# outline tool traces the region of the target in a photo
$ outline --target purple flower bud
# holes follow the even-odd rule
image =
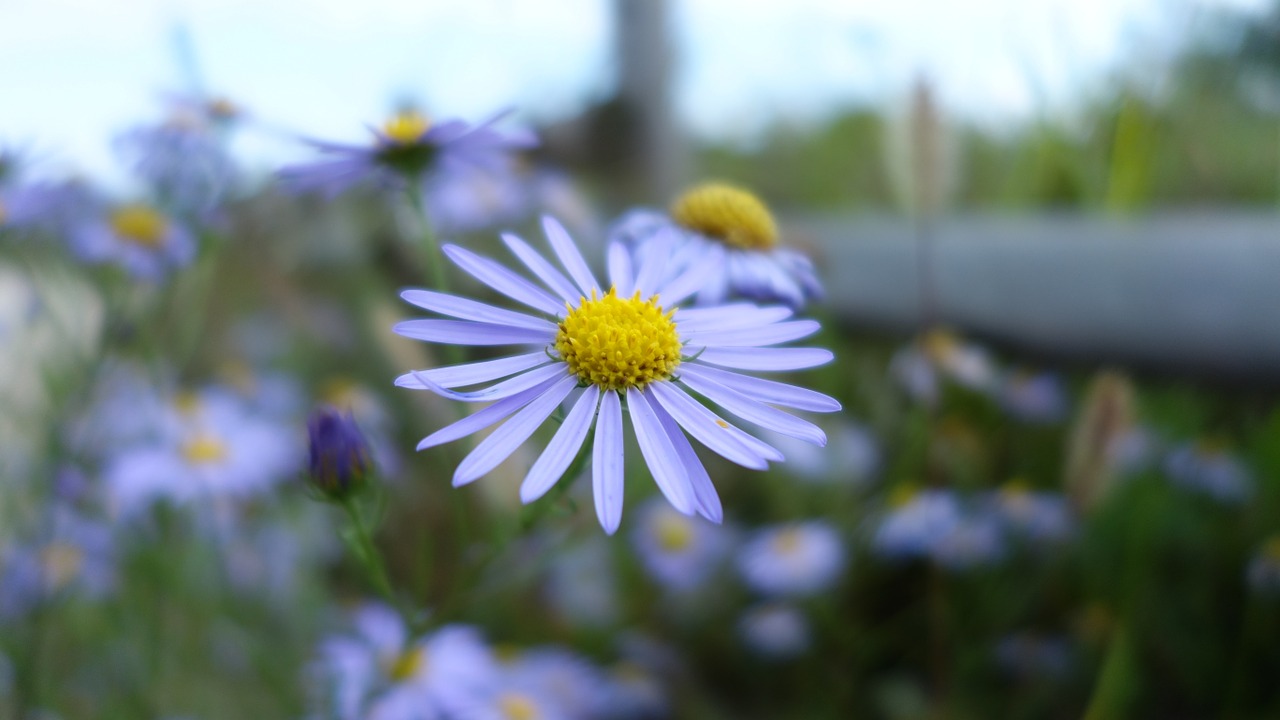
[[[372,466],[368,444],[351,415],[328,406],[322,406],[313,411],[308,420],[309,450],[309,473],[313,486],[329,499],[342,500],[360,488],[365,481]]]

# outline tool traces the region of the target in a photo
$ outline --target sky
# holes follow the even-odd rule
[[[0,144],[28,146],[63,165],[99,176],[116,172],[109,139],[135,122],[160,119],[162,93],[200,85],[213,94],[226,95],[273,125],[321,138],[358,140],[400,100],[417,101],[435,116],[477,118],[514,104],[529,121],[568,117],[609,93],[612,80],[612,3],[608,0],[360,0],[0,0]],[[793,0],[782,3],[729,0],[672,0],[672,19],[678,71],[675,91],[679,116],[700,137],[749,141],[774,122],[813,123],[854,102],[889,107],[922,74],[931,78],[950,112],[990,123],[1011,122],[1068,106],[1120,73],[1141,77],[1146,63],[1156,66],[1212,7],[1262,7],[1268,0]],[[245,150],[265,165],[289,158],[297,149],[270,138]]]

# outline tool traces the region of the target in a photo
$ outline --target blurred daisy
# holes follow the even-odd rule
[[[608,697],[609,717],[626,718],[655,718],[666,717],[671,714],[670,701],[667,691],[654,673],[634,662],[622,661],[609,668],[607,689]]]
[[[212,388],[201,393],[182,395],[173,400],[159,438],[120,449],[107,466],[104,476],[108,494],[115,509],[124,514],[134,513],[161,499],[182,505],[219,499],[240,499],[264,492],[299,468],[304,451],[292,427],[249,411],[233,393]]]
[[[647,572],[663,586],[676,591],[691,591],[704,584],[730,552],[732,542],[727,529],[698,518],[686,516],[675,511],[670,505],[655,498],[640,509],[640,520],[633,530],[632,541]]]
[[[811,633],[808,619],[794,606],[783,604],[764,604],[749,609],[743,613],[738,624],[739,632],[746,645],[760,655],[778,659],[790,659],[803,654],[811,646]]]
[[[1264,542],[1248,565],[1246,575],[1249,585],[1257,592],[1268,594],[1280,594],[1280,535],[1276,535]]]
[[[499,674],[495,692],[491,699],[505,714],[475,716],[517,720],[528,718],[594,718],[611,716],[608,678],[601,669],[572,651],[553,646],[499,653]]]
[[[465,233],[520,221],[531,213],[533,200],[532,189],[524,177],[505,165],[500,165],[497,172],[488,167],[462,166],[454,172],[434,175],[423,190],[427,213],[437,232],[444,234]]]
[[[802,523],[765,529],[757,532],[741,550],[738,559],[738,567],[745,581],[752,589],[767,595],[784,596],[808,596],[826,590],[836,582],[845,565],[846,555],[842,542],[835,529],[821,521],[810,521]]]
[[[545,290],[497,263],[458,246],[446,245],[443,252],[459,267],[493,289],[536,310],[538,317],[428,290],[408,290],[401,295],[407,302],[454,319],[409,320],[393,328],[400,335],[429,342],[484,346],[521,345],[528,349],[520,354],[486,361],[408,373],[395,381],[402,387],[428,390],[453,399],[494,404],[423,439],[419,450],[462,438],[512,416],[465,457],[452,477],[455,487],[470,483],[494,469],[535,432],[567,399],[571,407],[553,438],[525,477],[519,494],[526,504],[544,495],[570,466],[594,426],[593,485],[597,516],[610,535],[620,524],[623,500],[624,459],[623,419],[629,416],[644,460],[664,495],[678,511],[722,521],[719,498],[685,431],[728,460],[759,470],[784,458],[779,451],[729,423],[694,398],[690,390],[748,422],[822,446],[827,441],[821,429],[774,406],[821,412],[838,411],[838,402],[816,392],[741,374],[735,370],[786,371],[818,366],[834,358],[827,349],[771,347],[814,334],[820,326],[811,320],[789,321],[790,309],[742,304],[689,310],[678,306],[702,284],[702,268],[694,267],[664,282],[665,258],[653,255],[633,269],[630,256],[620,244],[609,249],[610,288],[604,291],[562,225],[547,217],[542,225],[568,277],[516,236],[504,235],[504,242],[550,290]],[[460,392],[450,389],[503,379],[478,391]]]
[[[908,486],[899,486],[890,499],[891,509],[877,527],[872,543],[873,549],[882,556],[892,559],[920,558],[930,556],[937,544],[961,523],[961,508],[953,493],[946,490],[926,490],[918,492]]]
[[[1060,421],[1065,417],[1068,409],[1068,400],[1060,378],[1050,373],[1035,373],[1013,372],[1001,379],[997,393],[1000,404],[1013,418],[1031,423],[1052,423]]]
[[[984,393],[992,391],[996,386],[997,368],[987,352],[976,345],[962,341],[958,336],[948,330],[937,328],[924,334],[912,345],[899,351],[891,361],[890,372],[913,398],[920,402],[933,405],[938,399],[942,379],[947,379],[965,388]]]
[[[524,132],[501,133],[493,127],[512,112],[504,111],[473,127],[460,119],[435,124],[417,111],[407,110],[393,115],[380,128],[372,129],[374,140],[366,145],[352,145],[318,141],[309,141],[326,159],[281,169],[277,175],[286,188],[296,192],[316,192],[331,198],[360,184],[370,183],[398,188],[407,182],[437,188],[459,176],[478,169],[496,173],[510,171],[508,152],[537,144],[532,135]]]
[[[10,546],[0,553],[0,618],[11,618],[25,614],[40,603],[71,594],[92,598],[102,597],[113,589],[116,577],[115,544],[109,525],[87,518],[67,505],[59,504],[52,507],[51,517],[41,530],[45,537],[35,542]]]
[[[634,211],[620,220],[610,233],[611,238],[631,245],[642,263],[651,255],[671,256],[672,261],[667,271],[674,275],[692,267],[700,270],[705,280],[695,295],[699,304],[718,304],[732,297],[743,297],[764,302],[779,302],[797,308],[822,295],[822,288],[811,260],[802,253],[779,245],[779,234],[774,218],[763,202],[747,190],[721,183],[705,183],[688,190],[672,204],[669,215],[647,210]]]
[[[131,171],[165,207],[180,213],[205,214],[214,209],[237,180],[238,170],[227,149],[225,132],[230,118],[235,117],[229,103],[224,113],[212,113],[213,104],[194,104],[187,97],[171,103],[168,118],[161,123],[136,126],[119,135],[114,142],[114,149]]]
[[[1252,493],[1252,481],[1250,472],[1239,459],[1227,451],[1223,445],[1211,440],[1203,440],[1196,443],[1185,443],[1172,449],[1165,458],[1164,471],[1173,483],[1187,489],[1207,495],[1220,502],[1234,504],[1244,502]]]
[[[80,222],[92,215],[97,205],[90,190],[84,183],[75,181],[57,182],[42,181],[0,187],[0,232],[7,230],[32,230],[54,233],[61,233],[78,226]]]
[[[1074,519],[1065,498],[1057,493],[1032,491],[1025,483],[1016,480],[1010,482],[994,494],[994,504],[1006,527],[1032,542],[1054,542],[1063,540],[1070,536],[1074,529]]]
[[[339,720],[433,720],[437,718],[459,717],[462,710],[478,704],[488,696],[497,679],[493,656],[477,631],[469,627],[454,625],[445,626],[422,638],[411,639],[399,615],[385,605],[369,604],[355,612],[353,618],[354,632],[330,637],[321,644],[319,663],[314,669],[325,691],[326,706]]]
[[[94,264],[111,263],[120,266],[136,279],[151,281],[161,280],[171,271],[187,265],[194,259],[197,249],[196,239],[189,231],[155,208],[144,204],[126,204],[96,215],[83,221],[70,232],[69,240],[72,251],[83,261]]]

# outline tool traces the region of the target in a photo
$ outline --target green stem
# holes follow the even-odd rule
[[[344,539],[360,563],[365,569],[374,588],[386,601],[400,612],[407,626],[416,631],[418,624],[412,611],[401,603],[395,594],[389,579],[381,553],[374,544],[370,533],[359,510],[352,498],[346,497],[340,503],[350,519],[351,532],[344,534]]]
[[[1106,720],[1127,717],[1133,689],[1132,670],[1134,664],[1132,643],[1128,629],[1122,625],[1116,628],[1109,645],[1108,652],[1087,709],[1083,716],[1084,720]]]

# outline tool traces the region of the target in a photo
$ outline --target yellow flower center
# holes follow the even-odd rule
[[[224,459],[227,453],[225,445],[218,438],[208,435],[198,435],[183,446],[182,451],[185,460],[192,464],[210,464],[218,462]]]
[[[774,219],[765,204],[748,191],[723,183],[705,183],[685,192],[671,205],[671,215],[675,222],[688,229],[738,248],[758,250],[771,248],[777,244],[778,232]]]
[[[570,369],[582,382],[594,385],[604,390],[621,390],[644,387],[652,382],[669,377],[681,361],[681,341],[671,314],[656,303],[657,295],[643,301],[638,291],[630,298],[620,298],[612,287],[608,293],[599,298],[594,290],[590,299],[584,299],[560,324],[554,347]]]
[[[143,205],[126,205],[113,212],[110,219],[112,230],[120,237],[130,242],[149,248],[157,248],[163,244],[168,222],[156,211]]]
[[[779,532],[773,539],[773,546],[776,551],[782,554],[788,555],[796,553],[801,547],[801,534],[798,528],[790,528]]]
[[[917,487],[910,483],[903,483],[895,486],[891,491],[888,497],[888,502],[889,506],[896,509],[904,507],[914,500],[918,492]]]
[[[536,706],[532,700],[526,696],[515,693],[506,693],[499,700],[499,706],[505,718],[509,720],[537,720],[539,714]]]
[[[937,364],[943,364],[952,357],[959,350],[960,342],[958,337],[952,332],[944,328],[936,328],[927,332],[920,341],[922,349],[927,358]]]
[[[42,549],[39,555],[40,563],[43,569],[46,586],[53,590],[62,588],[79,574],[83,565],[84,557],[80,549],[74,546],[66,544],[52,544]]]
[[[194,414],[199,410],[201,402],[198,394],[191,391],[184,391],[176,394],[173,401],[175,407],[181,414],[189,416]]]
[[[239,114],[239,109],[233,102],[226,98],[216,98],[209,101],[207,105],[207,112],[213,117],[219,119],[228,119],[233,118]]]
[[[688,548],[693,540],[693,529],[690,522],[683,517],[672,513],[663,513],[657,522],[655,530],[660,548],[664,551],[673,553],[680,552]]]
[[[402,145],[409,145],[417,143],[430,127],[430,121],[422,114],[414,110],[405,110],[394,115],[383,124],[382,133],[386,138],[394,143]]]
[[[394,682],[402,682],[419,674],[425,666],[426,660],[425,648],[417,647],[405,651],[396,657],[389,665],[387,669],[388,675]]]
[[[354,409],[358,398],[359,386],[353,379],[342,377],[334,377],[323,383],[320,395],[325,402],[336,407],[344,409]]]

